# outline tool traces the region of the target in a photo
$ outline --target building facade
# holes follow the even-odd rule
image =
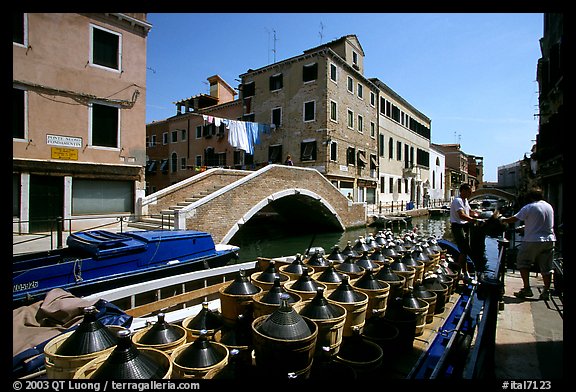
[[[149,194],[190,177],[211,167],[250,168],[252,163],[251,157],[240,150],[233,148],[228,142],[228,133],[222,125],[218,127],[205,121],[203,116],[211,116],[230,119],[242,119],[242,102],[235,98],[236,93],[232,87],[217,75],[208,78],[210,85],[210,94],[199,94],[176,102],[177,111],[176,115],[165,120],[153,122],[146,126],[146,194]]]
[[[379,149],[378,153],[379,163],[379,183],[380,201],[385,204],[414,202],[418,206],[423,206],[425,199],[429,200],[430,194],[430,148],[431,120],[416,109],[381,81],[375,78],[371,80],[379,87],[379,110],[378,127]]]
[[[115,13],[89,14],[59,13],[14,13],[13,34],[13,211],[15,231],[41,231],[51,228],[55,217],[64,217],[67,229],[79,229],[83,218],[114,216],[133,213],[138,198],[144,194],[145,181],[144,170],[146,151],[145,140],[146,52],[147,34],[151,28],[144,13],[132,14]]]

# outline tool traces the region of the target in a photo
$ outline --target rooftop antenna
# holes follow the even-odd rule
[[[320,38],[320,44],[322,44],[323,40],[323,34],[324,36],[323,32],[324,26],[322,22],[320,22],[320,30],[319,34]]]
[[[277,39],[276,36],[276,32],[274,28],[273,31],[274,35],[273,42],[273,49],[274,56],[273,58],[275,64],[276,62],[276,43]]]
[[[457,131],[454,131],[454,135],[455,141],[458,145],[459,144],[461,143],[461,134],[456,132]]]

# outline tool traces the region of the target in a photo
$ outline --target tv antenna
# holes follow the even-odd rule
[[[274,35],[273,38],[273,47],[272,51],[274,54],[273,61],[276,62],[276,43],[277,39],[276,36],[276,32],[274,28],[273,31],[272,29]],[[268,34],[268,51],[267,49],[268,57],[268,63],[270,63],[270,29],[269,31],[266,27],[265,29]]]
[[[320,44],[322,44],[323,40],[323,36],[324,36],[323,32],[324,26],[322,22],[320,22],[320,30],[319,34],[320,38]]]

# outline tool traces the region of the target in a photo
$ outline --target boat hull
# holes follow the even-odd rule
[[[178,274],[223,266],[237,256],[238,248],[231,246],[217,250],[209,233],[193,231],[181,231],[129,232],[110,237],[109,232],[99,231],[95,232],[82,232],[69,239],[67,248],[54,251],[40,252],[13,257],[13,308],[30,304],[43,298],[48,291],[55,288],[62,288],[77,296],[84,296],[96,292]]]

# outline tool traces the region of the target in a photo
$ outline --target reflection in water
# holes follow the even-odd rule
[[[259,257],[269,258],[292,255],[305,252],[311,246],[324,248],[326,252],[330,251],[334,245],[339,245],[343,249],[349,240],[352,244],[361,236],[365,237],[370,233],[375,234],[381,229],[374,227],[364,227],[333,233],[315,233],[308,227],[288,227],[280,225],[262,223],[257,225],[245,225],[229,243],[240,247],[239,258],[238,262],[243,262],[255,260]],[[403,224],[399,226],[395,224],[392,230],[396,235],[408,230],[414,230],[426,237],[431,236],[452,241],[452,234],[450,228],[448,216],[436,217],[421,216],[412,218],[412,222],[407,227]]]

